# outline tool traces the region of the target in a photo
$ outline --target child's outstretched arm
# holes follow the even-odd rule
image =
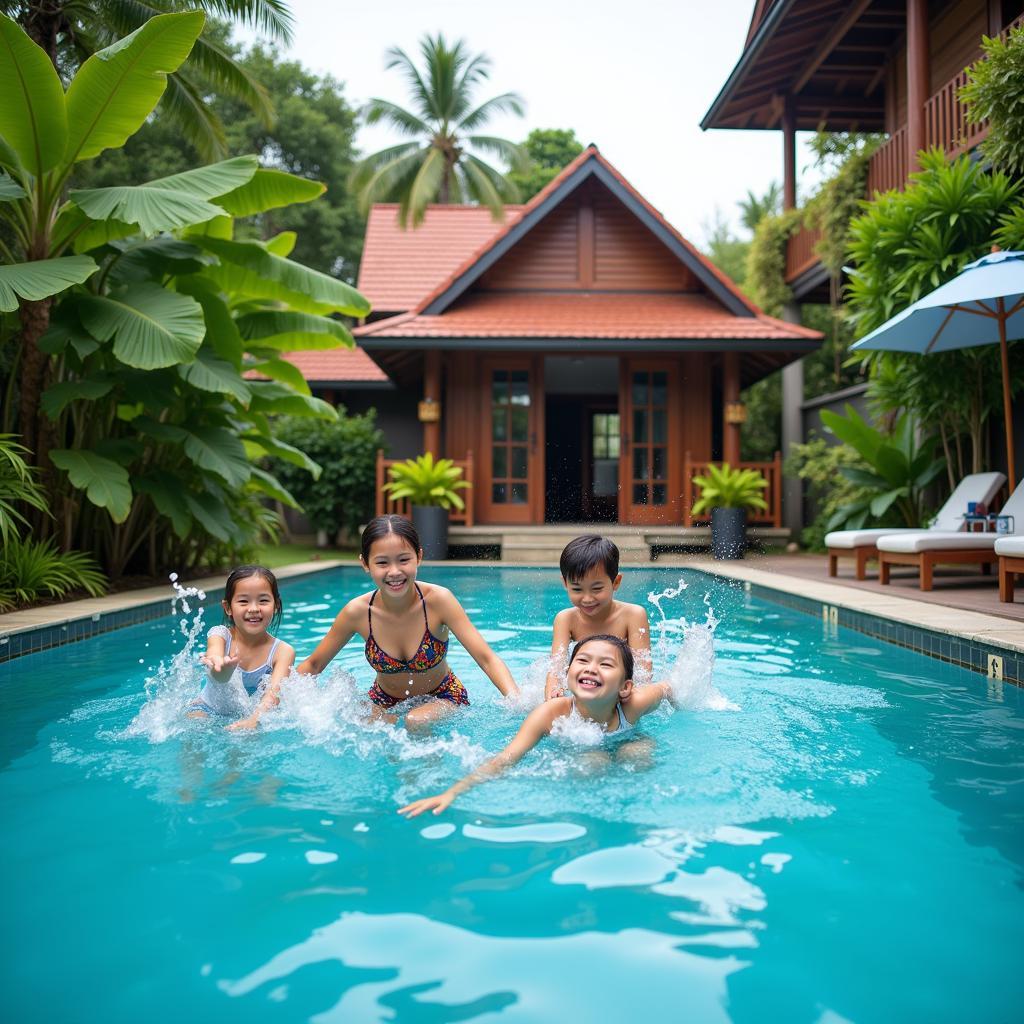
[[[358,598],[351,601],[340,611],[330,629],[312,653],[298,667],[297,671],[302,674],[320,674],[357,631]]]
[[[638,719],[654,710],[667,700],[673,707],[677,706],[673,690],[668,682],[657,682],[651,684],[633,688],[627,701],[623,702],[623,711],[629,723],[635,723]]]
[[[564,609],[556,615],[553,625],[553,635],[551,651],[552,662],[556,657],[567,658],[569,645],[571,641],[570,618],[572,609]],[[544,699],[548,700],[562,695],[562,681],[558,673],[550,670],[546,677],[545,684]]]
[[[458,795],[475,786],[496,777],[508,767],[516,763],[546,735],[550,732],[553,721],[560,715],[567,713],[567,709],[553,702],[546,702],[533,710],[522,723],[516,735],[502,751],[456,783],[443,793],[415,801],[399,809],[398,813],[411,819],[431,809],[436,816],[450,805]]]
[[[271,678],[259,703],[250,715],[227,726],[229,730],[255,729],[263,713],[278,704],[281,684],[291,670],[295,659],[294,647],[284,642],[279,642],[273,661]]]
[[[503,660],[496,654],[470,620],[459,602],[450,592],[443,588],[435,587],[434,591],[438,597],[443,620],[452,632],[503,696],[511,696],[518,695],[519,689]]]
[[[209,676],[214,682],[222,684],[228,682],[238,665],[239,659],[237,655],[225,656],[226,642],[223,632],[226,632],[226,627],[216,626],[211,628],[208,638],[206,651],[200,656],[199,661],[207,668]]]

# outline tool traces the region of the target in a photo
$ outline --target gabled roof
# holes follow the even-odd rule
[[[442,313],[492,266],[578,187],[590,178],[598,180],[693,273],[699,282],[728,309],[737,316],[754,316],[759,312],[754,304],[742,294],[735,284],[674,229],[664,218],[607,160],[594,145],[590,145],[541,191],[519,210],[517,217],[509,219],[504,228],[487,241],[456,270],[415,307],[415,312],[436,315]]]
[[[322,387],[332,385],[390,386],[390,379],[378,365],[361,349],[336,348],[338,349],[306,351],[285,353],[285,358],[297,367],[309,383]],[[244,376],[254,379],[264,379],[262,374],[250,371]]]
[[[414,229],[403,229],[398,222],[398,204],[375,204],[370,210],[357,284],[357,289],[369,299],[375,313],[395,313],[410,310],[507,225],[518,218],[521,207],[514,205],[505,206],[505,220],[496,222],[488,209],[479,206],[433,205],[427,208],[422,224]]]

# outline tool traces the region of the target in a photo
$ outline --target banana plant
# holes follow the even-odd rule
[[[842,528],[859,529],[869,524],[915,527],[923,525],[926,503],[926,488],[945,470],[945,460],[934,456],[937,441],[933,435],[919,439],[912,418],[906,412],[897,419],[891,434],[884,433],[861,416],[854,407],[847,403],[844,416],[825,409],[820,415],[826,430],[856,451],[868,465],[867,469],[848,466],[841,467],[840,472],[852,482],[867,490],[861,498],[839,509],[827,525],[829,530]]]
[[[263,520],[259,496],[293,502],[285,489],[257,462],[265,457],[286,459],[315,472],[313,460],[273,437],[272,417],[280,413],[335,418],[334,408],[312,397],[300,371],[284,357],[291,351],[353,344],[350,333],[333,315],[365,316],[370,307],[349,285],[287,259],[296,239],[290,232],[264,242],[234,240],[234,219],[319,197],[324,186],[280,171],[261,169],[255,156],[238,157],[141,184],[65,191],[75,164],[124,143],[152,111],[166,85],[166,76],[185,59],[203,24],[203,15],[196,12],[156,16],[128,37],[88,58],[65,92],[48,58],[8,17],[0,19],[0,215],[15,246],[0,248],[0,310],[18,310],[21,322],[19,362],[11,376],[22,392],[17,425],[49,478],[50,500],[64,529],[63,546],[93,546],[115,576],[141,547],[148,546],[151,566],[174,554],[186,567],[209,542],[227,544],[250,535],[253,523]]]

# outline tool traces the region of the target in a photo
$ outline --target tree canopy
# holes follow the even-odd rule
[[[520,201],[525,202],[542,189],[584,150],[573,129],[534,129],[522,144],[529,164],[521,170],[511,170],[508,175],[509,180],[518,188]]]

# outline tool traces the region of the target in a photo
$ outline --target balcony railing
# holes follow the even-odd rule
[[[748,512],[748,523],[779,528],[782,524],[782,460],[780,452],[776,452],[773,461],[757,462],[739,462],[738,469],[753,469],[761,473],[767,481],[767,487],[762,493],[768,507],[766,511],[752,510]],[[690,452],[686,452],[684,457],[682,507],[683,511],[683,526],[692,527],[695,522],[706,522],[711,517],[707,516],[695,517],[691,511],[698,497],[698,488],[693,485],[693,476],[705,473],[710,463],[704,461],[696,462],[692,460]]]
[[[410,518],[411,512],[410,502],[406,499],[395,500],[382,488],[388,479],[388,471],[391,466],[404,460],[386,459],[382,451],[378,449],[376,465],[376,516],[388,513],[401,515]],[[449,515],[449,522],[474,526],[473,508],[474,504],[472,486],[461,493],[466,505],[463,511],[452,509]],[[474,481],[473,470],[473,452],[469,451],[465,460],[453,460],[455,466],[463,469],[463,479],[472,485]]]
[[[966,67],[947,82],[925,102],[925,143],[927,148],[939,147],[951,158],[974,149],[988,134],[988,122],[972,123],[967,120],[966,106],[959,100],[959,91],[968,82]],[[911,169],[907,143],[907,127],[903,125],[872,155],[869,165],[866,189],[867,196],[904,187]],[[790,283],[818,261],[814,246],[820,234],[803,227],[787,243],[785,280]],[[1004,39],[1012,29],[1024,24],[1024,15],[1020,15],[999,34]]]

